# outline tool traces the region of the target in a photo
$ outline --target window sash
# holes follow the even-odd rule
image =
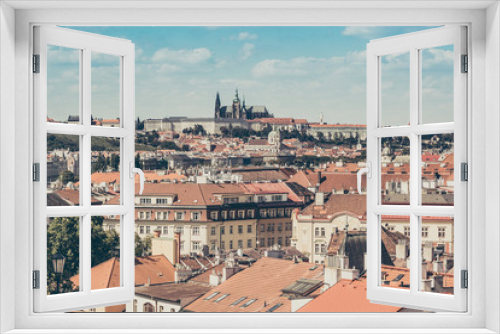
[[[40,163],[40,181],[33,184],[35,222],[45,221],[49,217],[80,217],[80,262],[79,267],[80,291],[76,292],[47,296],[47,224],[34,224],[34,270],[40,270],[40,289],[34,290],[34,312],[78,310],[92,308],[111,303],[118,304],[131,301],[134,295],[134,216],[134,195],[135,191],[134,178],[129,177],[134,159],[134,112],[134,45],[130,41],[60,28],[37,26],[34,31],[34,53],[40,55],[40,73],[32,75],[35,89],[34,102],[34,161]],[[56,45],[80,50],[80,114],[81,124],[47,123],[47,45]],[[80,135],[80,206],[66,207],[47,207],[46,171],[47,133]],[[92,126],[90,105],[91,83],[91,52],[107,53],[121,58],[120,116],[121,124],[120,128],[108,128]],[[91,291],[91,216],[120,215],[122,220],[120,224],[120,264],[120,287]],[[121,205],[91,206],[91,159],[91,140],[93,136],[121,138],[120,153]]]
[[[459,179],[459,173],[455,173],[454,207],[420,206],[421,183],[420,145],[419,136],[425,134],[454,133],[454,164],[457,171],[462,162],[467,162],[466,112],[467,106],[467,76],[460,72],[461,54],[467,54],[465,39],[466,35],[466,27],[451,26],[371,41],[367,48],[367,111],[368,115],[367,126],[367,160],[371,170],[371,175],[368,179],[367,208],[368,250],[368,271],[377,275],[368,275],[367,291],[369,299],[373,302],[431,310],[466,311],[467,301],[467,289],[461,289],[460,271],[467,268],[466,224],[467,212],[466,184]],[[420,216],[443,216],[454,217],[455,248],[454,257],[454,296],[419,291],[422,266],[416,261],[410,261],[410,290],[386,288],[380,285],[381,215],[410,215],[410,254],[420,254],[421,245]],[[420,126],[419,109],[419,49],[454,44],[454,123],[424,124]],[[380,74],[380,56],[410,51],[410,126],[382,127],[379,96]],[[381,149],[380,138],[395,136],[408,136],[410,140],[410,188],[414,191],[410,192],[410,205],[381,205],[380,156]]]

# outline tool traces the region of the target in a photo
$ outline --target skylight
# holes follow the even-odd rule
[[[240,298],[231,304],[231,306],[235,306],[237,305],[244,300],[248,298],[246,297],[242,297]]]
[[[270,308],[267,312],[273,312],[281,306],[284,304],[281,303],[279,303]]]
[[[204,300],[209,300],[213,298],[214,297],[220,293],[218,292],[214,292],[214,293],[205,298]]]
[[[241,308],[245,308],[247,307],[256,301],[258,299],[252,299],[250,300],[241,306]]]
[[[229,296],[229,294],[225,294],[221,296],[215,300],[213,301],[215,302],[219,302],[224,299],[228,296]]]

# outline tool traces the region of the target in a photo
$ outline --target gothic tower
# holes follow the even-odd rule
[[[219,119],[221,118],[220,111],[221,105],[219,92],[218,91],[216,95],[215,108],[215,119]]]
[[[234,118],[238,119],[242,118],[241,115],[240,100],[238,94],[238,89],[236,89],[235,98],[233,99],[232,112],[232,118]]]

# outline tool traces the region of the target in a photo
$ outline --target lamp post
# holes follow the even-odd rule
[[[56,294],[60,293],[59,292],[60,280],[62,276],[64,269],[65,262],[65,258],[62,254],[58,253],[52,256],[52,264],[53,270],[56,276]]]

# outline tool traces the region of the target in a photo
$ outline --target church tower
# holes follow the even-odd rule
[[[221,118],[220,111],[221,105],[219,92],[218,91],[216,95],[215,108],[215,119],[219,119]]]
[[[236,89],[235,98],[233,99],[232,112],[232,118],[240,119],[241,118],[241,114],[240,101],[238,93],[238,89]]]

